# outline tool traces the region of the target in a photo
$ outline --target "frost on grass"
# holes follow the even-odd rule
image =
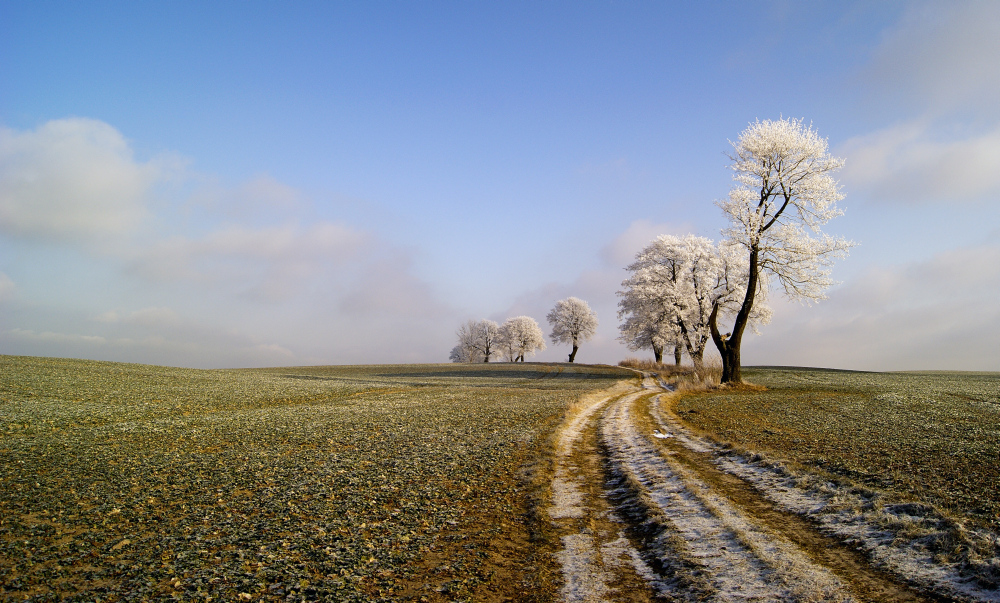
[[[996,534],[966,532],[961,526],[937,513],[933,508],[917,503],[892,503],[870,490],[828,481],[807,473],[792,471],[759,455],[747,456],[732,453],[718,461],[721,468],[750,482],[770,499],[784,509],[815,518],[828,531],[862,548],[875,563],[913,582],[963,600],[982,601],[1000,601],[1000,590],[979,584],[970,571],[995,573],[1000,567],[1000,560],[977,558],[970,554],[972,548],[997,548]],[[954,560],[941,552],[950,546],[960,559]],[[987,567],[976,567],[976,562]]]
[[[980,511],[996,502],[996,454],[1000,447],[996,419],[1000,417],[1000,374],[889,374],[773,369],[757,371],[754,378],[772,388],[767,393],[744,395],[712,394],[684,399],[679,409],[685,418],[739,442],[741,436],[751,441],[738,447],[720,446],[692,435],[664,413],[658,415],[661,424],[678,433],[685,446],[714,450],[721,468],[748,481],[782,508],[814,518],[828,531],[863,549],[874,563],[924,587],[961,600],[1000,602],[1000,539],[993,525],[974,512],[968,520],[955,513],[969,508],[965,496],[979,500]],[[781,450],[782,462],[772,453],[740,452],[748,447]],[[956,503],[950,513],[931,503]],[[979,484],[967,481],[978,474]],[[819,465],[820,471],[811,470],[808,465]],[[992,457],[993,462],[972,461]]]
[[[586,518],[588,511],[583,499],[583,478],[572,464],[570,459],[586,425],[595,412],[606,400],[605,395],[599,393],[583,398],[571,407],[566,420],[557,433],[555,452],[555,469],[552,484],[551,503],[547,513],[557,525],[564,525],[566,529],[575,529],[575,522],[567,521]],[[602,567],[599,561],[599,554],[592,535],[580,532],[565,534],[561,539],[562,547],[556,554],[561,570],[564,585],[561,591],[561,599],[569,603],[602,601],[611,577]]]
[[[613,577],[600,565],[600,558],[592,536],[585,534],[571,534],[561,537],[562,548],[556,555],[563,572],[564,584],[560,594],[561,600],[567,603],[595,603],[604,601],[609,591],[607,584]]]
[[[170,599],[262,600],[396,601],[397,578],[409,579],[414,563],[482,508],[515,515],[516,478],[526,447],[548,436],[569,400],[622,378],[620,370],[584,369],[567,375],[539,365],[310,367],[250,370],[203,371],[88,361],[0,356],[0,535],[0,600]],[[476,586],[477,568],[466,566],[467,588]],[[500,525],[481,525],[478,533],[501,533]]]

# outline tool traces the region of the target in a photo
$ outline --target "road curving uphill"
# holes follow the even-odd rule
[[[672,409],[673,395],[666,385],[647,374],[640,379],[585,397],[573,408],[557,434],[553,477],[548,515],[562,545],[556,556],[563,575],[560,599],[567,602],[632,601],[1000,601],[1000,594],[933,568],[913,569],[932,560],[906,556],[906,551],[876,555],[828,521],[803,511],[809,502],[786,481],[768,480],[688,430]],[[795,499],[799,507],[783,503]]]

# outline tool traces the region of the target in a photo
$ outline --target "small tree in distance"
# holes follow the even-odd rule
[[[482,358],[477,357],[476,351],[473,342],[476,331],[476,321],[470,320],[461,325],[456,332],[458,343],[452,350],[450,354],[450,361],[458,363],[482,362]]]
[[[535,320],[527,316],[520,316],[507,319],[500,328],[500,344],[509,361],[519,361],[523,363],[526,355],[534,355],[536,350],[544,350],[546,346],[543,333]]]
[[[492,357],[500,353],[499,343],[500,331],[496,322],[489,320],[478,321],[470,320],[460,326],[456,334],[459,343],[451,350],[450,357],[451,362],[481,362],[488,363]]]
[[[495,322],[491,320],[483,320],[476,323],[475,337],[472,344],[477,354],[481,356],[484,363],[488,363],[492,357],[500,352],[499,343],[500,336],[499,325]]]
[[[570,363],[574,362],[580,343],[588,340],[595,334],[598,323],[597,316],[585,301],[572,297],[556,302],[555,307],[548,313],[547,320],[552,326],[550,337],[553,343],[564,343],[573,345],[568,359]]]
[[[740,247],[747,259],[747,275],[741,304],[735,318],[731,334],[722,335],[717,324],[720,306],[714,308],[709,321],[712,338],[723,359],[722,383],[738,383],[742,382],[740,352],[743,334],[753,314],[757,297],[766,292],[769,281],[775,278],[789,298],[812,301],[825,298],[824,290],[831,285],[830,270],[834,259],[846,256],[852,242],[822,234],[820,227],[831,219],[842,214],[835,203],[844,198],[831,174],[843,166],[843,160],[829,155],[827,141],[800,120],[782,118],[776,121],[757,121],[742,132],[730,157],[735,183],[727,200],[716,202],[729,219],[730,227],[722,231],[727,243]]]

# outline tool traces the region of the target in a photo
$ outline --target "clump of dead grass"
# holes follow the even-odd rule
[[[658,363],[653,360],[629,357],[619,362],[619,366],[654,373],[665,382],[672,385],[676,391],[707,391],[719,388],[722,374],[722,365],[716,362],[709,361],[704,364],[700,372],[691,366],[662,363]],[[750,384],[740,384],[741,386]]]

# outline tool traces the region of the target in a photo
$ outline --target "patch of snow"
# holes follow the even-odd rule
[[[552,503],[547,512],[552,519],[573,518],[585,517],[586,512],[583,503],[583,494],[580,488],[581,484],[579,480],[571,480],[563,473],[553,479],[551,486],[552,490]]]
[[[561,599],[569,603],[604,603],[606,595],[610,592],[607,583],[612,578],[599,564],[593,537],[582,533],[563,536],[561,540],[563,547],[556,555],[562,569],[564,584],[561,590]]]

